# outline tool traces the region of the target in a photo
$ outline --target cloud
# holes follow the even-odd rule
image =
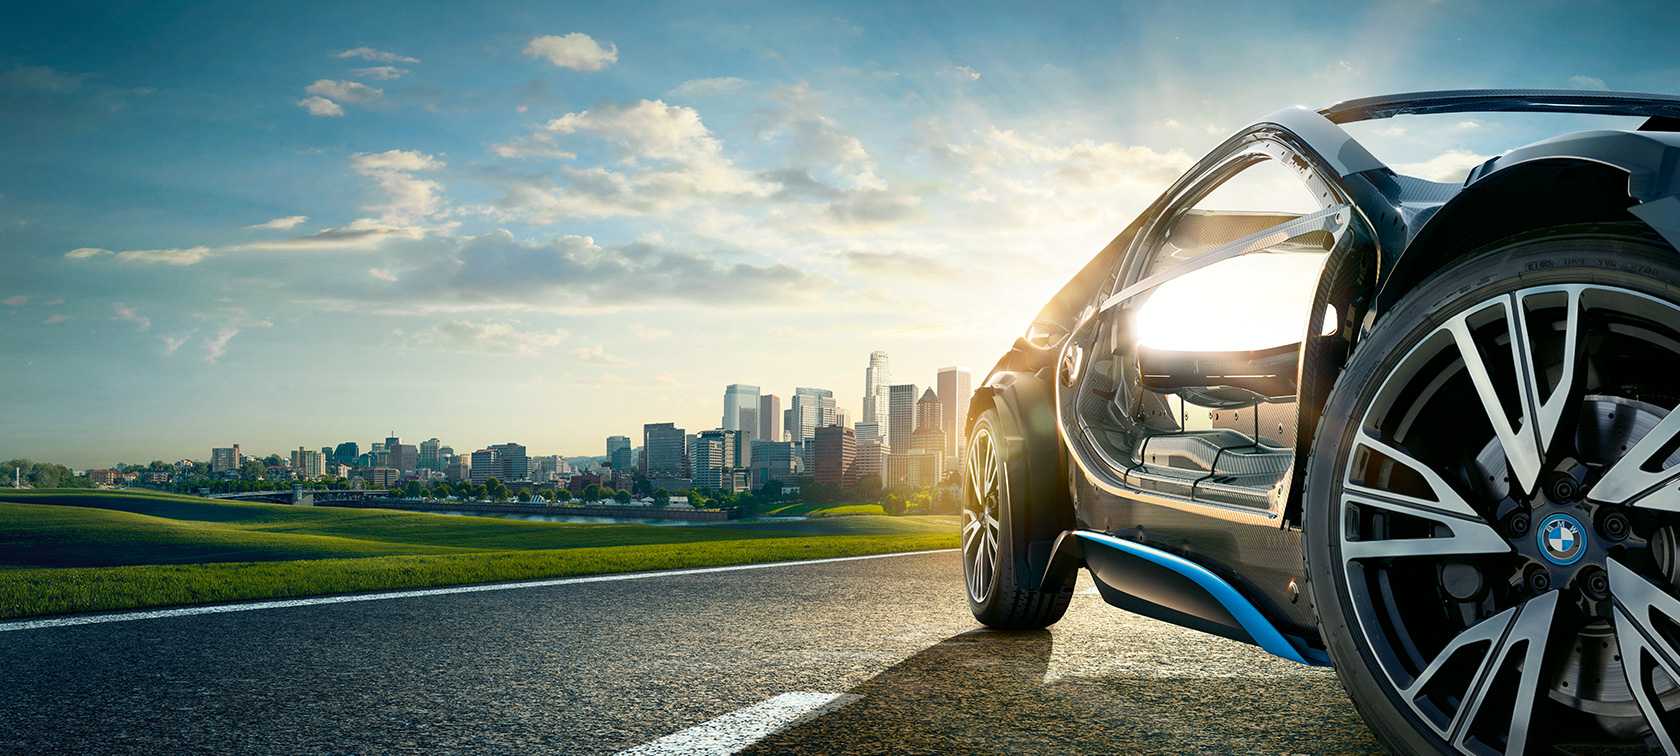
[[[121,303],[113,303],[113,310],[116,314],[109,319],[136,323],[138,331],[147,331],[151,326],[151,321],[149,317],[138,314],[136,310]]]
[[[398,78],[410,72],[408,69],[399,68],[391,66],[379,66],[366,68],[352,69],[352,73],[359,76],[381,80],[390,80]]]
[[[0,85],[10,88],[45,93],[67,93],[77,90],[87,76],[83,74],[66,74],[46,66],[22,66],[0,74]]]
[[[562,167],[555,176],[492,175],[484,177],[506,193],[484,211],[506,218],[534,222],[553,222],[571,218],[662,213],[706,200],[763,198],[774,190],[724,156],[721,142],[712,136],[694,109],[643,99],[632,103],[611,103],[554,118],[532,135],[495,148],[503,156],[533,155],[543,151],[572,156],[558,147],[560,138],[593,138],[605,142],[620,158],[622,169]]]
[[[724,260],[645,241],[605,248],[589,237],[565,236],[543,243],[519,240],[503,229],[475,237],[434,237],[421,244],[406,242],[387,248],[388,272],[400,280],[392,284],[361,276],[322,283],[317,295],[331,292],[345,308],[378,307],[393,300],[420,312],[491,306],[524,309],[532,307],[607,308],[689,304],[726,308],[771,305],[798,307],[834,286],[831,280],[776,261]]]
[[[949,73],[962,80],[971,81],[977,80],[982,76],[972,68],[967,66],[954,66],[947,69]]]
[[[1431,181],[1447,183],[1462,183],[1470,171],[1493,157],[1489,155],[1480,155],[1465,149],[1452,148],[1426,161],[1415,163],[1396,163],[1392,167],[1396,172]]]
[[[32,297],[28,295],[15,295],[0,301],[0,303],[8,306],[17,307],[25,306]]]
[[[950,281],[972,277],[971,270],[954,266],[934,257],[904,252],[886,252],[863,250],[848,250],[840,254],[850,272],[873,276],[888,276],[926,281]]]
[[[591,364],[607,366],[624,367],[633,367],[635,363],[606,353],[600,344],[593,347],[583,347],[571,350],[572,355],[580,361]]]
[[[200,246],[184,249],[135,250],[116,253],[116,259],[120,260],[167,264],[183,266],[197,263],[210,255],[212,251],[207,247]]]
[[[257,250],[315,250],[334,249],[365,250],[378,248],[389,241],[398,239],[417,240],[425,237],[428,232],[427,228],[407,226],[391,226],[372,219],[358,219],[346,227],[324,229],[318,232],[304,236],[241,245],[236,249]]]
[[[297,215],[287,217],[277,218],[258,224],[246,226],[245,229],[289,229],[293,228],[307,220],[307,216]]]
[[[616,44],[610,44],[605,48],[587,34],[574,32],[561,36],[550,35],[537,37],[530,41],[523,51],[526,56],[531,58],[542,57],[558,67],[582,71],[599,71],[618,61]]]
[[[43,306],[55,306],[59,305],[64,304],[66,300],[59,298],[39,303]]]
[[[384,205],[368,206],[363,209],[380,213],[380,222],[388,226],[412,226],[424,219],[438,214],[443,210],[442,187],[438,182],[414,177],[411,172],[439,170],[446,165],[434,157],[414,150],[390,150],[382,153],[357,153],[351,157],[351,168],[358,173],[372,178],[389,194],[390,202]]]
[[[320,117],[341,117],[346,113],[341,106],[328,99],[317,96],[311,96],[298,101],[297,105],[304,108],[312,115]]]
[[[372,277],[386,281],[395,282],[399,280],[394,273],[387,269],[375,268],[371,268],[367,271]]]
[[[376,100],[383,95],[383,91],[357,82],[342,80],[321,79],[306,87],[306,93],[330,99],[338,102],[355,103],[364,103]]]
[[[1568,81],[1570,87],[1578,89],[1601,90],[1607,89],[1605,82],[1600,78],[1581,75],[1577,75],[1571,77]]]
[[[55,324],[63,322],[69,319],[69,316],[62,314],[52,314],[42,322],[45,324]]]
[[[689,79],[666,93],[674,97],[712,97],[733,94],[739,91],[745,83],[744,79],[732,77]]]
[[[534,355],[545,349],[555,347],[570,336],[566,330],[557,328],[550,331],[520,330],[518,321],[507,323],[488,322],[478,323],[462,320],[436,322],[424,330],[405,337],[399,333],[402,345],[410,347],[437,348],[462,353],[482,353]]]
[[[670,330],[662,328],[653,328],[647,327],[641,324],[631,324],[629,329],[633,335],[639,339],[646,340],[656,340],[670,337],[672,333]]]
[[[197,331],[195,330],[180,334],[160,334],[159,338],[165,342],[164,355],[172,355],[180,349],[191,337]]]
[[[203,343],[205,350],[204,361],[210,364],[216,364],[226,353],[228,344],[233,337],[239,333],[239,328],[231,325],[226,325],[217,329],[213,335],[205,339]]]
[[[342,59],[355,57],[377,62],[394,63],[421,63],[418,59],[398,55],[393,53],[381,51],[368,47],[360,47],[338,53],[335,57]]]
[[[114,253],[109,250],[98,248],[87,248],[85,247],[72,250],[64,254],[64,257],[72,259],[85,259],[103,255],[110,255]]]

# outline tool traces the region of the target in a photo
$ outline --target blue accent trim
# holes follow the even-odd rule
[[[1275,656],[1299,663],[1325,667],[1326,662],[1308,661],[1275,627],[1256,607],[1228,583],[1205,568],[1181,557],[1146,546],[1098,532],[1076,531],[1077,536],[1087,541],[1131,554],[1172,570],[1190,579],[1216,599],[1238,622],[1259,647]]]
[[[1585,546],[1586,531],[1580,522],[1569,514],[1557,513],[1544,518],[1536,534],[1536,540],[1542,554],[1548,561],[1560,566],[1566,566],[1579,561],[1586,551]],[[1566,559],[1555,556],[1553,550],[1547,542],[1552,523],[1565,522],[1573,526],[1576,541],[1574,555]]]

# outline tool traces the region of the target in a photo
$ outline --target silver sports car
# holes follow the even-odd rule
[[[1322,110],[1284,109],[1240,130],[1192,167],[1051,299],[975,394],[967,424],[963,549],[968,602],[979,621],[998,628],[1042,628],[1063,616],[1081,566],[1113,606],[1249,643],[1299,663],[1333,666],[1375,734],[1394,754],[1524,754],[1578,744],[1617,744],[1680,756],[1680,381],[1680,96],[1612,92],[1500,90],[1427,92],[1348,101]],[[1347,133],[1342,124],[1405,115],[1512,112],[1629,116],[1628,129],[1572,132],[1513,149],[1474,168],[1461,184],[1398,174]]]

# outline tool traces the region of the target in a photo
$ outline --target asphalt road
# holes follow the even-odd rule
[[[1245,645],[1180,629],[1110,608],[1094,595],[1080,594],[1064,620],[1046,632],[987,632],[973,622],[963,601],[958,554],[941,553],[741,571],[0,632],[0,753],[122,754],[261,753],[310,754],[615,754],[790,692],[848,693],[861,698],[749,746],[744,754],[1381,754],[1331,672],[1286,663]]]

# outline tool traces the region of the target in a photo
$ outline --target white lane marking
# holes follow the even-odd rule
[[[142,611],[131,611],[0,623],[0,632],[197,615],[409,598],[465,593],[521,589],[699,574],[852,561],[914,555],[955,552],[960,549],[937,550],[854,556],[648,572],[601,575],[533,581],[448,587],[387,592],[374,594],[344,595]]]
[[[1100,590],[1095,586],[1079,592],[1081,594],[1087,594],[1100,595]]]
[[[859,695],[806,692],[790,692],[736,711],[702,724],[618,753],[614,756],[728,756],[780,731],[835,710],[861,698]]]

